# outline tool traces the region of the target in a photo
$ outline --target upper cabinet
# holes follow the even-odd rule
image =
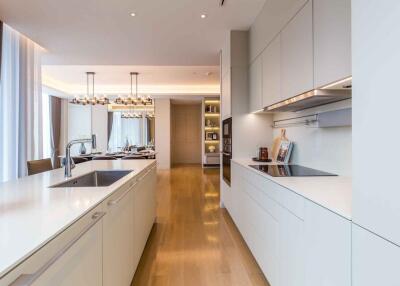
[[[254,112],[262,109],[263,108],[262,103],[262,72],[263,74],[262,67],[262,57],[258,57],[250,66],[249,71],[249,92],[250,98],[249,102],[250,112]]]
[[[347,77],[351,75],[351,0],[313,0],[314,18],[314,86],[317,88],[322,86]]]
[[[281,69],[280,52],[280,35],[278,35],[270,44],[263,53],[262,56],[262,106],[265,107],[277,102],[282,99],[281,93],[280,78]]]
[[[310,0],[306,1],[284,0],[270,0],[266,5],[251,28],[249,45],[250,55],[249,80],[250,86],[249,90],[250,96],[250,112],[258,110],[308,91],[351,76],[351,0]],[[260,58],[262,63],[260,68],[258,62]],[[268,23],[268,28],[263,27]]]
[[[281,89],[283,99],[289,98],[310,90],[313,89],[313,30],[312,11],[312,1],[309,1],[289,23],[284,29],[281,34]]]

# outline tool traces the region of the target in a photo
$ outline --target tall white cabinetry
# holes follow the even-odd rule
[[[352,251],[353,257],[353,286],[373,286],[377,285],[394,286],[398,286],[400,282],[399,275],[400,251],[399,247],[356,225],[353,225],[352,239],[353,239]]]
[[[387,285],[399,285],[399,278],[398,267],[400,260],[400,228],[398,227],[400,219],[400,197],[398,177],[398,162],[400,158],[400,152],[391,152],[390,159],[385,160],[384,168],[373,168],[366,154],[381,144],[378,136],[371,136],[371,130],[379,130],[379,134],[391,134],[390,142],[398,142],[400,138],[398,126],[398,107],[400,103],[400,98],[396,92],[399,80],[398,71],[400,64],[400,6],[397,0],[374,1],[352,0],[352,50],[353,64],[352,69],[354,74],[353,83],[353,210],[353,252],[354,286]],[[397,264],[397,270],[392,268]]]

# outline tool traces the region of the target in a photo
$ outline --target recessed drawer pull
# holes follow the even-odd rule
[[[70,249],[75,243],[91,229],[97,222],[101,220],[106,213],[104,212],[97,212],[92,215],[92,220],[90,224],[89,224],[76,236],[67,244],[51,258],[40,268],[34,273],[30,274],[23,274],[19,276],[16,280],[8,286],[27,286],[31,285],[44,273],[55,263]]]
[[[112,206],[117,204],[130,192],[132,188],[136,186],[137,182],[137,181],[129,187],[121,196],[114,200],[111,200],[107,202],[108,207],[109,206]]]

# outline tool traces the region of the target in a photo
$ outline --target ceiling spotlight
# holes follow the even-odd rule
[[[129,14],[132,16],[133,17],[137,16],[136,15],[136,13],[133,12]]]
[[[201,17],[203,19],[204,19],[208,16],[205,14],[201,14],[200,18]]]

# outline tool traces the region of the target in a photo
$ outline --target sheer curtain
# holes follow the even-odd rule
[[[42,127],[41,56],[42,48],[16,31],[6,25],[3,25],[1,78],[0,85],[0,182],[5,181],[26,175],[26,161],[30,160],[42,158]]]

